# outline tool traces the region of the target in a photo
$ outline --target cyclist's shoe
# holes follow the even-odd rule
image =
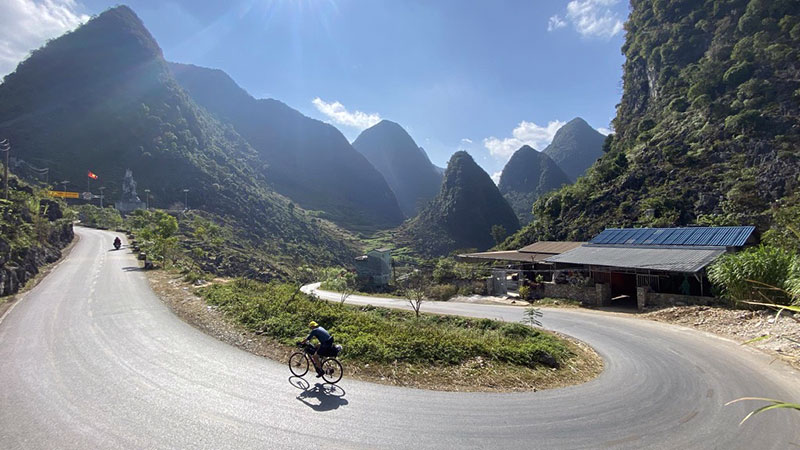
[[[316,369],[317,374],[316,377],[318,378],[322,377],[324,373],[323,370],[319,369]]]

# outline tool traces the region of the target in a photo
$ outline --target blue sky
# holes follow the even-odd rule
[[[626,0],[461,1],[451,0],[311,0],[179,1],[131,0],[127,4],[142,18],[169,60],[222,69],[255,97],[279,99],[305,114],[334,124],[352,141],[363,128],[383,118],[399,122],[428,153],[434,163],[443,167],[453,152],[465,148],[491,175],[500,171],[513,150],[526,143],[543,150],[561,123],[580,115],[596,128],[608,129],[621,95],[623,24],[629,9]],[[0,75],[10,72],[28,51],[112,6],[117,0],[3,0],[0,10]]]

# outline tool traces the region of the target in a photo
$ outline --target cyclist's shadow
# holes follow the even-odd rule
[[[348,404],[348,400],[344,398],[346,392],[340,387],[336,385],[327,383],[316,383],[313,387],[304,378],[293,376],[289,378],[289,383],[302,391],[296,398],[301,402],[316,411],[323,412],[337,409]]]

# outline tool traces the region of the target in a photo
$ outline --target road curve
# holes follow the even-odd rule
[[[704,448],[781,449],[800,441],[800,414],[772,410],[738,426],[750,405],[722,406],[726,401],[742,396],[755,395],[790,399],[798,374],[762,354],[721,339],[664,324],[580,311],[546,310],[543,320],[545,327],[560,330],[592,344],[606,361],[606,371],[593,382],[562,389],[520,394],[451,393],[398,388],[344,379],[336,390],[291,378],[285,364],[257,357],[209,337],[175,317],[152,292],[134,257],[127,251],[110,251],[113,233],[79,228],[75,230],[80,239],[69,256],[7,314],[0,325],[0,449],[94,448],[362,448],[455,448]],[[428,302],[422,310],[520,320],[521,310],[511,307]],[[390,299],[368,299],[352,296],[350,302],[401,303]]]

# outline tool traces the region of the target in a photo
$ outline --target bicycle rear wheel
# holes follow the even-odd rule
[[[343,373],[343,369],[339,361],[334,358],[327,358],[322,362],[323,379],[327,382],[333,384],[337,383],[342,377]]]
[[[300,352],[295,352],[290,356],[289,361],[289,365],[291,373],[296,376],[301,377],[307,373],[309,369],[309,363],[308,359],[304,353]]]

